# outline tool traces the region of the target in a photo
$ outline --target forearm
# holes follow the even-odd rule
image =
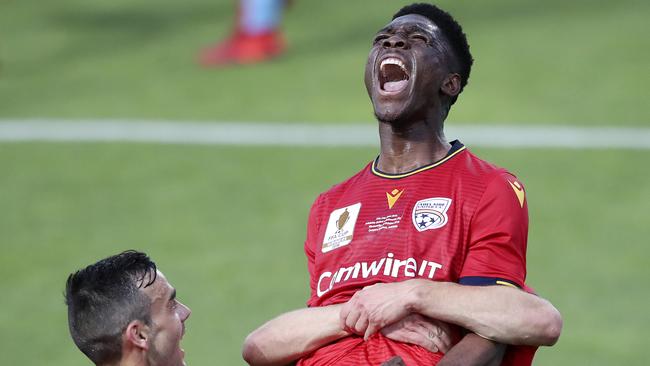
[[[340,304],[331,306],[300,309],[283,314],[269,321],[248,335],[244,343],[242,354],[244,359],[251,365],[286,365],[322,346],[349,334],[340,327],[339,318]]]
[[[463,286],[455,283],[420,280],[413,280],[413,287],[408,302],[411,311],[433,318],[459,325],[486,338],[505,344],[538,345],[553,345],[559,337],[562,325],[562,320],[560,314],[548,301],[520,290],[504,286]]]
[[[442,366],[499,366],[505,352],[506,346],[481,337],[473,333],[469,333],[450,350],[445,355],[437,365]]]

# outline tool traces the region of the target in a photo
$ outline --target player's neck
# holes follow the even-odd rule
[[[376,167],[381,171],[392,174],[404,173],[435,162],[445,157],[451,146],[446,140],[442,128],[442,121],[432,120],[424,120],[408,123],[395,123],[379,122],[379,128],[381,151]]]
[[[148,366],[149,363],[146,357],[143,353],[130,353],[128,354],[123,354],[122,359],[118,362],[114,364],[107,364],[101,366]]]

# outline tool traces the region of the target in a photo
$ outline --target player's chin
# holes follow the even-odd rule
[[[403,95],[399,97],[376,96],[373,101],[374,114],[379,121],[395,124],[407,119],[410,113],[412,101],[409,95]]]
[[[184,352],[182,349],[181,352],[178,362],[176,364],[180,366],[187,366],[187,364],[184,357]]]
[[[406,119],[407,115],[406,110],[408,109],[403,106],[399,105],[385,105],[378,108],[376,107],[374,111],[375,117],[380,121],[385,122],[391,124],[398,124],[402,121]]]
[[[178,361],[173,363],[173,364],[181,366],[186,366],[185,356],[185,352],[181,345],[179,343],[176,353],[177,354],[173,357]]]

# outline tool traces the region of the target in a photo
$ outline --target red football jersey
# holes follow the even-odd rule
[[[375,283],[400,281],[417,278],[477,285],[499,284],[523,287],[526,275],[526,252],[528,225],[527,205],[524,188],[514,175],[476,157],[459,142],[455,141],[446,157],[435,163],[404,174],[389,174],[378,171],[375,160],[356,175],[318,196],[310,212],[305,248],[310,276],[311,295],[307,306],[322,306],[347,302],[356,291]],[[397,342],[377,334],[364,343],[362,337],[350,336],[323,347],[300,360],[298,365],[379,365],[397,354],[408,365],[435,365],[444,354],[431,352],[419,346]],[[512,359],[520,365],[526,362],[511,351],[504,360]]]

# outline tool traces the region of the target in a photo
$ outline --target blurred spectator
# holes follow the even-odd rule
[[[262,62],[273,58],[283,53],[286,47],[283,36],[279,28],[283,11],[287,1],[283,0],[239,0],[236,23],[230,36],[221,42],[202,51],[200,58],[201,64],[205,66],[222,66],[232,64],[248,64]]]

